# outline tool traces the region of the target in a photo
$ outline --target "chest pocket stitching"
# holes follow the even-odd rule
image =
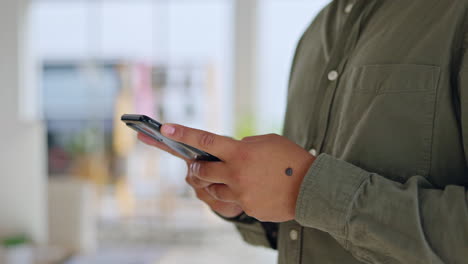
[[[364,65],[355,67],[351,70],[350,81],[352,83],[351,92],[354,93],[372,93],[379,94],[402,93],[417,93],[422,92],[435,91],[436,85],[435,79],[437,74],[440,70],[440,67],[431,65],[413,64],[377,64],[375,65]]]
[[[433,135],[432,131],[434,123],[435,108],[437,101],[438,80],[440,76],[440,67],[428,65],[404,64],[388,64],[384,65],[367,65],[355,67],[350,71],[344,75],[342,80],[344,87],[342,98],[346,93],[351,96],[349,100],[363,100],[360,105],[366,105],[377,102],[375,101],[378,97],[381,102],[392,102],[396,97],[388,98],[381,98],[386,94],[410,94],[421,93],[422,98],[413,97],[413,100],[423,100],[424,108],[420,109],[421,121],[425,128],[421,136],[423,142],[420,151],[419,160],[413,168],[418,175],[427,176],[430,170],[431,164],[432,139]],[[350,112],[344,110],[341,112]],[[367,94],[361,96],[360,94]]]

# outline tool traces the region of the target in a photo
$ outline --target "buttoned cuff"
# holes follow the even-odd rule
[[[369,173],[351,164],[341,160],[336,159],[329,155],[325,154],[320,154],[309,169],[301,185],[296,207],[296,221],[304,226],[321,230],[329,233],[337,238],[345,239],[346,235],[345,227],[348,215],[355,197],[361,184],[369,177]]]

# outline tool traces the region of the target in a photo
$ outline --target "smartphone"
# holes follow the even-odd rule
[[[129,114],[125,114],[120,118],[125,124],[136,131],[140,132],[154,139],[155,140],[163,143],[176,152],[188,159],[194,160],[211,161],[221,161],[220,159],[208,153],[183,143],[175,141],[163,136],[160,131],[162,124],[145,115]]]

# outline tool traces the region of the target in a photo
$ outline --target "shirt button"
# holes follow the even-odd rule
[[[352,11],[352,10],[354,6],[354,4],[349,4],[345,7],[344,12],[348,14]]]
[[[289,237],[290,235],[290,239],[294,241],[298,239],[298,231],[294,229],[292,229],[291,231],[290,229]]]
[[[316,149],[313,148],[309,150],[309,153],[314,156],[317,156],[317,152]]]
[[[328,78],[330,81],[334,81],[337,80],[339,75],[337,71],[335,70],[331,71],[328,74]]]

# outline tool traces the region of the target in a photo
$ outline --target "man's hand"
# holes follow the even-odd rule
[[[243,213],[243,209],[237,204],[233,202],[227,202],[219,200],[212,196],[206,189],[212,184],[202,180],[192,175],[189,170],[188,174],[186,178],[187,183],[193,187],[195,191],[197,198],[204,202],[214,211],[223,216],[227,218],[231,218],[236,217]]]
[[[238,205],[247,214],[261,221],[282,222],[294,219],[296,207],[296,202],[302,180],[315,158],[305,150],[296,144],[281,136],[272,134],[268,135],[249,137],[239,141],[207,132],[173,124],[165,124],[162,128],[162,134],[169,138],[203,150],[220,158],[223,162],[190,161],[188,182],[193,186],[197,186],[194,182],[199,181],[201,188],[196,188],[198,196],[207,201],[206,192],[215,200]]]
[[[226,202],[218,200],[211,196],[206,190],[206,189],[211,183],[192,176],[190,168],[188,171],[186,178],[186,181],[194,190],[196,194],[197,198],[204,202],[214,211],[223,216],[227,218],[232,218],[238,216],[244,212],[241,207],[235,203],[231,202]],[[193,162],[193,161],[187,159],[171,149],[164,144],[159,142],[144,134],[138,133],[138,138],[143,142],[149,145],[154,146],[163,150],[186,161],[188,169]]]

